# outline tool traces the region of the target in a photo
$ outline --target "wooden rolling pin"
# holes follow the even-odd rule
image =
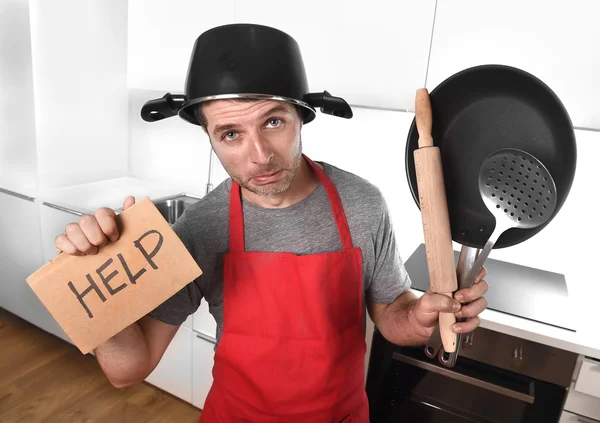
[[[418,142],[419,148],[414,151],[415,168],[424,235],[431,291],[452,297],[458,286],[450,226],[440,150],[433,145],[432,130],[432,112],[429,94],[426,88],[421,88],[416,91],[415,117],[419,138]],[[457,334],[452,331],[452,325],[457,321],[454,313],[440,313],[439,320],[440,333],[445,351],[449,353],[456,351]]]

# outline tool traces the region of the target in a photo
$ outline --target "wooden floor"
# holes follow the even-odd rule
[[[120,390],[115,388],[109,383],[92,355],[84,355],[76,348],[5,311],[0,308],[0,423],[23,422],[31,423],[42,422],[100,422],[104,423],[139,422],[198,422],[200,410],[181,400],[147,383]]]

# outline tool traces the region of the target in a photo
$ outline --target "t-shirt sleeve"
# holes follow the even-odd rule
[[[385,304],[389,304],[393,302],[401,295],[410,289],[411,283],[410,279],[400,255],[388,207],[384,198],[382,197],[381,217],[374,240],[374,264],[370,282],[367,291],[367,298],[376,303]]]
[[[192,281],[148,314],[149,316],[168,324],[175,325],[181,325],[192,314],[199,308],[202,297],[202,293],[196,280]],[[186,215],[185,211],[176,222],[171,226],[175,233],[176,233],[192,256],[197,257],[194,246],[194,241],[186,223]]]

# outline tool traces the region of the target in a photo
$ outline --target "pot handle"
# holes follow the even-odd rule
[[[161,98],[147,101],[142,107],[141,114],[142,119],[147,122],[154,122],[177,115],[179,110],[186,100],[185,95],[174,95],[167,93]]]
[[[348,119],[352,118],[353,113],[351,108],[343,98],[331,96],[331,95],[328,91],[324,91],[321,93],[310,93],[305,96],[305,102],[314,107],[319,107],[322,113],[328,114]]]

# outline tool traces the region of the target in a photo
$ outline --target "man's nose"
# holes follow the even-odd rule
[[[272,150],[270,144],[267,139],[257,132],[252,135],[251,147],[251,151],[250,156],[253,163],[261,165],[268,164],[272,159],[273,155]]]

